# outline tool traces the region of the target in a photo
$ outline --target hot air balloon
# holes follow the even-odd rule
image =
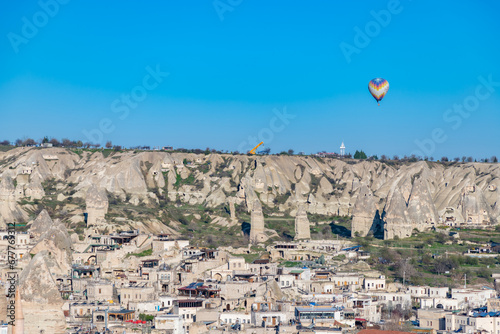
[[[368,87],[371,94],[377,101],[379,106],[380,104],[379,102],[383,99],[389,88],[389,84],[388,81],[382,78],[375,78],[370,81]]]

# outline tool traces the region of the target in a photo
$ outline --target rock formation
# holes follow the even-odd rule
[[[54,223],[48,213],[47,210],[43,209],[38,215],[31,225],[30,230],[30,232],[34,238],[34,239],[38,241],[43,233],[44,233],[50,229],[54,226]]]
[[[108,211],[108,207],[109,205],[107,195],[103,189],[99,189],[95,184],[92,184],[87,191],[86,196],[87,220],[87,226],[101,226],[106,224],[105,216]]]
[[[306,239],[310,239],[311,238],[310,233],[310,224],[307,215],[307,213],[304,206],[302,205],[303,206],[299,206],[295,219],[295,235],[294,240]]]
[[[264,217],[262,209],[262,205],[258,199],[254,199],[251,214],[251,223],[250,238],[250,242],[254,244],[266,241],[267,239],[266,235],[264,231]]]
[[[22,212],[19,208],[17,204],[16,189],[12,178],[4,173],[4,175],[0,182],[0,229],[5,229],[7,223],[12,223],[22,221],[25,219],[26,214]]]
[[[32,201],[36,199],[41,199],[45,196],[45,192],[41,183],[41,180],[37,173],[31,177],[30,182],[27,186],[25,190],[25,196],[30,198]]]
[[[384,239],[392,239],[397,236],[399,238],[403,238],[410,237],[412,233],[412,226],[409,222],[407,216],[407,206],[402,193],[397,186],[393,191],[391,197],[390,197],[386,206],[385,213]]]
[[[57,266],[55,259],[50,254],[48,251],[42,251],[33,257],[25,269],[21,272],[19,280],[19,286],[23,309],[24,317],[24,327],[26,333],[38,333],[42,329],[46,333],[61,334],[65,333],[66,323],[65,317],[62,309],[63,305],[63,301],[57,285],[53,277],[50,269]]]
[[[45,232],[41,234],[37,243],[30,251],[31,254],[36,254],[43,251],[48,251],[54,261],[54,265],[51,269],[51,274],[62,275],[67,275],[71,271],[72,259],[72,242],[65,226],[57,220],[52,223]]]
[[[408,218],[409,222],[412,226],[412,230],[416,229],[420,231],[424,231],[436,226],[438,222],[438,213],[433,201],[427,181],[421,177],[415,179],[412,187],[408,204]]]
[[[230,198],[229,201],[230,217],[232,222],[235,223],[237,222],[237,219],[235,209],[235,200],[234,198]]]
[[[475,185],[468,185],[464,187],[458,206],[458,210],[459,209],[465,222],[469,224],[480,225],[487,225],[491,223],[490,213],[491,207],[487,203],[483,194],[482,190]]]
[[[358,235],[361,236],[366,236],[370,231],[373,233],[379,232],[377,231],[383,227],[380,226],[381,222],[379,218],[378,212],[373,195],[366,185],[362,185],[354,206],[353,212],[352,227],[351,232],[352,236]]]
[[[89,225],[97,225],[97,230],[108,227],[113,230],[118,228],[117,219],[106,223],[104,219],[107,209],[107,193],[112,194],[121,202],[126,201],[132,205],[130,215],[134,215],[134,207],[144,205],[153,208],[166,198],[178,205],[201,205],[212,209],[227,205],[234,198],[235,213],[242,209],[238,206],[245,202],[247,212],[252,212],[255,199],[278,214],[294,214],[301,204],[309,214],[329,216],[353,216],[353,231],[363,235],[378,226],[377,209],[383,217],[383,207],[392,223],[386,229],[390,235],[404,236],[408,224],[422,231],[436,224],[445,224],[449,217],[458,226],[465,224],[482,227],[497,223],[500,218],[500,164],[476,163],[445,164],[421,161],[413,163],[387,163],[376,161],[354,161],[306,156],[255,156],[220,154],[204,154],[169,152],[114,152],[109,157],[100,152],[83,151],[78,154],[63,148],[14,148],[0,154],[0,227],[14,220],[27,220],[28,214],[34,211],[33,199],[55,201],[59,212],[68,212],[67,220],[74,226],[82,221],[82,200],[87,200]],[[158,218],[152,209],[141,216],[145,230],[152,231],[150,222]],[[398,188],[403,200],[396,200],[403,207],[390,209],[394,188]],[[406,211],[406,220],[393,218],[391,212]],[[113,214],[119,214],[120,219],[132,219],[124,214],[113,207]],[[468,185],[476,187],[474,191],[464,191]],[[32,198],[25,202],[23,196]]]
[[[384,238],[390,239],[396,236],[402,238],[411,236],[413,230],[424,231],[434,228],[440,223],[439,214],[432,196],[429,184],[427,180],[428,174],[427,172],[422,175],[417,175],[413,176],[413,182],[409,181],[409,177],[399,180],[394,181],[393,185],[394,189],[388,201],[385,211],[385,217]],[[406,185],[402,188],[406,191],[404,195],[399,189],[401,184]],[[410,189],[408,183],[412,183]]]

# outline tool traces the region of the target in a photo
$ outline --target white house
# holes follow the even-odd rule
[[[184,334],[186,333],[183,326],[184,322],[182,316],[178,315],[170,314],[164,315],[157,315],[155,318],[155,328],[161,330],[171,330],[173,334]]]
[[[377,278],[364,278],[363,286],[364,290],[368,291],[371,290],[385,290],[386,288],[386,280],[384,275],[382,275]]]
[[[221,324],[233,324],[237,323],[242,324],[250,324],[251,322],[251,314],[247,313],[226,312],[221,312],[220,315],[219,319]]]

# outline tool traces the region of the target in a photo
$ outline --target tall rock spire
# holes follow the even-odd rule
[[[399,189],[399,187],[395,187],[389,200],[385,210],[386,214],[385,216],[384,239],[392,239],[396,236],[400,238],[410,237],[412,233],[412,225],[408,222],[407,205],[402,193]]]
[[[102,189],[98,188],[95,184],[92,184],[87,191],[86,196],[86,204],[88,216],[87,221],[87,226],[99,226],[105,224],[105,214],[107,213],[109,204],[106,192]]]
[[[412,225],[412,229],[416,229],[420,231],[428,230],[430,228],[434,226],[438,223],[438,213],[433,201],[427,181],[421,177],[414,180],[408,204],[408,217],[409,221]]]
[[[252,206],[251,217],[250,243],[256,243],[263,242],[267,240],[267,238],[264,232],[264,217],[261,203],[257,197],[253,202]]]
[[[42,328],[46,333],[57,334],[64,334],[66,327],[66,319],[62,310],[64,303],[57,283],[51,269],[57,267],[56,261],[49,251],[44,250],[35,255],[21,273],[19,277],[19,290],[23,304],[22,312],[26,320],[23,324],[27,333],[38,333]],[[16,303],[16,308],[22,303]]]
[[[375,215],[376,217],[377,210],[374,197],[368,187],[364,184],[360,187],[360,191],[355,202],[353,211],[352,228],[352,235],[354,236],[356,233],[360,236],[366,236],[371,230],[375,231],[377,226],[373,226],[376,222]]]
[[[295,235],[294,240],[305,239],[310,239],[310,225],[304,205],[300,205],[297,212],[295,219]]]

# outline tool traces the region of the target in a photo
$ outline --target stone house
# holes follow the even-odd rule
[[[247,312],[248,313],[234,312],[222,312],[224,313],[220,313],[219,318],[220,323],[229,324],[237,324],[235,323],[244,324],[250,324],[251,322],[251,314]]]
[[[107,281],[89,281],[86,286],[87,296],[88,301],[112,301],[114,294],[114,283]]]
[[[148,301],[154,299],[155,294],[154,293],[154,287],[134,286],[128,286],[126,287],[122,287],[118,289],[120,301],[121,305],[122,305],[128,308],[128,304],[131,302]]]
[[[417,318],[419,322],[420,327],[427,328],[431,328],[436,331],[441,330],[446,330],[445,314],[448,313],[442,309],[438,309],[432,308],[434,309],[417,309]]]
[[[363,288],[365,291],[374,290],[386,290],[387,286],[386,285],[386,280],[384,275],[382,275],[377,278],[370,278],[368,277],[364,278],[363,283]]]
[[[155,317],[155,329],[160,330],[173,334],[186,334],[184,323],[182,316],[175,314],[162,314],[164,315],[159,315]]]

